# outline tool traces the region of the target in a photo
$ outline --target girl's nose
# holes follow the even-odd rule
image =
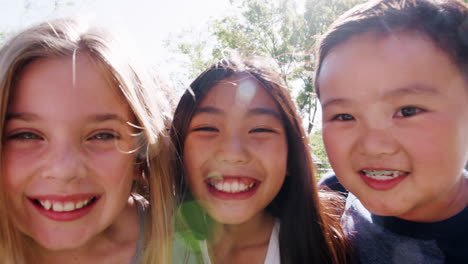
[[[61,145],[51,146],[49,153],[46,154],[45,159],[44,165],[42,169],[42,176],[48,179],[61,181],[66,182],[70,182],[76,180],[85,176],[86,170],[86,166],[79,148],[80,147],[74,146],[71,144],[59,144]]]
[[[216,152],[216,157],[218,161],[230,164],[240,164],[248,162],[250,156],[248,152],[248,147],[246,146],[244,141],[240,135],[225,135],[221,140],[220,145],[219,143],[217,154]]]

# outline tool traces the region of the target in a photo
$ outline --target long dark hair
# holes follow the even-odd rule
[[[265,210],[278,219],[281,225],[279,236],[281,263],[345,263],[347,258],[347,246],[340,227],[336,209],[330,196],[319,198],[319,192],[315,180],[315,170],[312,160],[307,137],[304,132],[299,115],[287,89],[274,70],[267,68],[268,64],[258,58],[249,60],[236,58],[224,59],[210,67],[197,77],[183,95],[175,111],[171,135],[178,157],[174,163],[176,190],[179,205],[183,208],[180,215],[183,221],[196,239],[205,239],[211,220],[193,198],[188,188],[185,177],[183,155],[184,144],[189,124],[199,103],[212,87],[218,82],[235,74],[247,74],[259,81],[277,104],[280,110],[286,131],[288,146],[287,176],[280,191]]]

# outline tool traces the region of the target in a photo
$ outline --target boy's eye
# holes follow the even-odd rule
[[[102,132],[94,135],[89,139],[92,140],[102,140],[106,141],[109,140],[120,139],[118,138],[120,137],[115,134],[108,132]]]
[[[395,117],[409,117],[415,115],[424,111],[424,110],[418,107],[412,106],[408,106],[400,109],[395,115]]]
[[[348,114],[339,114],[335,115],[332,119],[332,121],[350,121],[354,120],[354,117],[352,115]]]
[[[18,133],[11,135],[7,137],[7,140],[18,140],[22,141],[31,140],[40,140],[43,138],[38,135],[34,133],[30,132],[21,132],[19,133]]]
[[[250,130],[249,133],[274,133],[275,131],[271,129],[267,128],[263,128],[261,127],[259,128],[255,128]]]

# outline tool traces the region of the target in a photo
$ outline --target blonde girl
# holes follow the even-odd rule
[[[0,51],[0,120],[2,137],[1,152],[1,224],[0,251],[1,263],[141,263],[167,263],[167,238],[171,231],[167,218],[172,208],[169,178],[167,174],[167,145],[164,141],[165,126],[170,116],[169,107],[160,86],[139,69],[121,44],[107,32],[73,20],[62,19],[39,24],[21,32],[4,44]]]

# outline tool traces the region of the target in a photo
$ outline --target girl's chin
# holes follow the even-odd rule
[[[208,212],[211,218],[217,223],[225,225],[239,225],[247,222],[251,219],[254,218],[249,214],[245,214],[237,213],[233,214],[232,210],[227,212],[224,210],[217,210],[214,213],[212,209],[210,213],[210,211]]]
[[[33,242],[34,247],[38,250],[45,251],[45,252],[49,251],[53,251],[57,252],[61,251],[74,250],[82,247],[90,240],[82,235],[84,233],[78,234],[80,233],[72,234],[67,236],[66,233],[60,234],[52,234],[37,234],[33,237],[29,237]]]

